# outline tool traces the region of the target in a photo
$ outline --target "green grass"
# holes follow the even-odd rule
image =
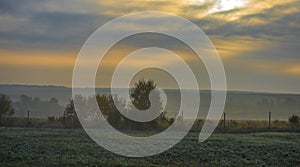
[[[192,132],[187,135],[181,142],[166,152],[151,157],[141,158],[129,158],[115,154],[105,150],[92,141],[82,129],[47,129],[5,128],[0,128],[0,166],[300,166],[300,133],[288,133],[278,132],[262,133],[240,134],[214,134],[208,140],[203,143],[198,143],[198,133]]]

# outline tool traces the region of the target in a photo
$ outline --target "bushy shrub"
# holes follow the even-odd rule
[[[300,117],[296,115],[293,115],[289,117],[289,122],[292,124],[298,124],[300,121]]]
[[[12,101],[8,96],[4,95],[0,95],[0,126],[2,125],[2,121],[7,118],[14,114],[14,109],[12,105],[13,102]]]

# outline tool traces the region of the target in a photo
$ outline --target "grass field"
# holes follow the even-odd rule
[[[205,143],[198,143],[198,133],[192,132],[187,135],[181,142],[169,150],[165,152],[155,156],[143,158],[129,158],[117,155],[105,150],[92,141],[82,129],[61,129],[7,128],[0,128],[0,156],[1,166],[300,166],[300,133],[288,133],[278,132],[242,134],[213,134]]]

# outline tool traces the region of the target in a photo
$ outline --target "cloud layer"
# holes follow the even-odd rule
[[[300,68],[300,21],[300,4],[298,0],[289,0],[285,1],[277,0],[218,0],[149,0],[144,1],[136,0],[97,1],[93,0],[86,1],[74,0],[56,0],[50,1],[42,0],[26,0],[21,2],[16,0],[1,0],[0,5],[0,41],[1,59],[0,64],[2,83],[21,83],[48,84],[42,75],[32,75],[26,79],[24,71],[34,71],[34,68],[44,69],[45,75],[51,75],[60,71],[67,71],[56,77],[50,84],[71,86],[72,65],[81,46],[90,35],[99,27],[114,18],[129,13],[150,10],[160,11],[173,13],[188,19],[200,27],[211,39],[223,59],[228,78],[230,89],[268,91],[300,92]],[[133,29],[134,25],[122,27],[123,31]],[[253,78],[257,84],[251,84],[252,80],[246,79],[249,77]],[[170,25],[170,28],[177,28],[176,25]],[[12,71],[12,75],[8,75],[7,71]],[[180,48],[180,46],[174,45],[175,47]],[[135,47],[133,43],[130,47]],[[66,80],[66,75],[70,75]]]

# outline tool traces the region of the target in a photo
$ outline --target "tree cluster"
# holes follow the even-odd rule
[[[113,127],[123,129],[135,129],[139,130],[148,129],[155,129],[159,128],[163,126],[167,126],[171,123],[166,117],[166,111],[162,112],[162,104],[160,96],[158,92],[152,93],[152,101],[150,102],[149,96],[151,91],[155,89],[156,85],[153,80],[142,80],[137,82],[134,86],[130,91],[130,96],[132,105],[126,107],[125,102],[117,96],[114,96],[105,94],[101,95],[97,95],[96,98],[98,105],[104,117]],[[126,117],[118,111],[116,104],[122,108],[128,113],[136,109],[141,110],[145,110],[151,108],[150,112],[156,112],[159,116],[155,119],[149,122],[137,122],[130,119]],[[72,99],[65,109],[64,115],[66,122],[66,125],[75,125],[79,122],[76,114],[73,100]],[[81,99],[84,97],[77,97],[81,100],[78,101],[83,101],[84,103],[88,104],[89,99]],[[93,115],[96,120],[99,115]]]

